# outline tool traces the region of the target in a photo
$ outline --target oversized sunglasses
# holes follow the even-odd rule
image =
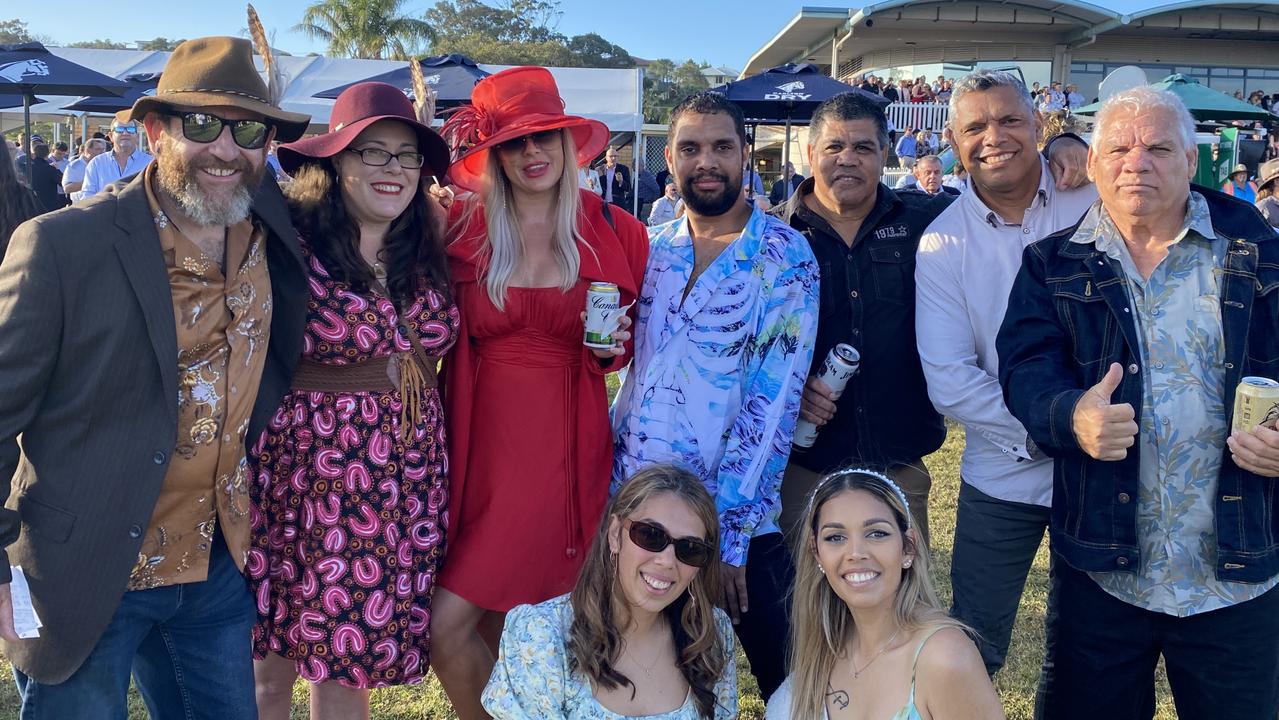
[[[709,564],[713,556],[714,550],[708,542],[694,537],[672,538],[668,532],[659,525],[645,521],[627,520],[628,536],[633,544],[644,550],[655,553],[660,553],[673,543],[676,560],[692,567],[702,568]]]
[[[111,130],[113,133],[130,134],[137,134],[138,131],[136,126],[132,125],[126,126],[118,125],[112,127]]]
[[[379,167],[388,165],[391,158],[395,158],[402,169],[421,169],[424,164],[424,154],[413,151],[406,151],[394,154],[380,148],[367,148],[363,149],[347,148],[348,151],[360,156],[363,163],[368,166]]]
[[[539,147],[545,150],[560,141],[561,133],[560,129],[552,129],[526,135],[511,139],[498,144],[497,146],[500,151],[507,153],[511,153],[523,150],[530,139]]]
[[[199,112],[189,112],[176,115],[181,119],[183,135],[186,139],[196,143],[207,144],[216,141],[220,136],[224,127],[229,127],[235,144],[244,149],[259,149],[265,146],[271,125],[260,120],[228,120],[211,114]]]

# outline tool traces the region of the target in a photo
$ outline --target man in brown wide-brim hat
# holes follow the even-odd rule
[[[307,296],[302,258],[280,189],[264,170],[268,142],[300,138],[309,118],[278,109],[254,66],[251,45],[241,38],[214,37],[185,41],[170,56],[154,96],[140,99],[131,110],[148,135],[156,159],[122,188],[26,223],[15,230],[0,268],[0,479],[0,651],[14,664],[24,719],[123,718],[131,673],[154,718],[256,719],[250,644],[256,609],[241,574],[249,542],[250,485],[245,443],[259,436],[280,401],[301,348]],[[12,609],[10,565],[21,566],[42,625],[37,637],[17,638]]]

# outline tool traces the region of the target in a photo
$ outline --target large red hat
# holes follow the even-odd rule
[[[484,78],[473,87],[471,105],[460,108],[446,121],[444,133],[454,144],[454,149],[464,152],[450,168],[450,177],[455,184],[475,192],[482,189],[482,177],[487,168],[489,150],[505,141],[552,129],[566,129],[572,133],[576,148],[576,165],[580,166],[597,156],[608,145],[609,129],[600,121],[564,114],[564,104],[553,76],[546,68],[525,66],[512,68]]]
[[[418,135],[418,150],[425,158],[423,175],[444,176],[449,167],[449,151],[447,145],[435,131],[418,121],[412,104],[401,90],[383,82],[363,82],[349,87],[337,97],[330,116],[330,132],[280,146],[276,155],[285,172],[291,174],[307,160],[331,157],[346,149],[364,129],[379,121],[388,119],[404,122]]]

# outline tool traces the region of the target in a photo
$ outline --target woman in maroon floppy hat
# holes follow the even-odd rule
[[[552,74],[543,68],[517,67],[492,75],[474,86],[471,106],[454,114],[445,125],[445,136],[466,149],[449,170],[452,181],[472,193],[451,206],[448,250],[454,293],[463,317],[463,331],[443,366],[451,461],[448,556],[433,603],[434,668],[461,719],[485,717],[479,698],[492,669],[504,614],[514,606],[558,597],[572,587],[607,500],[612,457],[604,375],[625,366],[630,348],[629,317],[613,335],[614,347],[596,350],[583,346],[583,312],[591,283],[616,284],[622,307],[635,301],[648,255],[644,226],[622,210],[606,208],[598,194],[578,189],[578,170],[607,146],[609,130],[597,121],[567,115]]]
[[[446,446],[436,364],[457,338],[460,318],[449,287],[443,240],[434,229],[424,188],[448,170],[448,148],[439,136],[415,117],[414,107],[399,89],[382,83],[361,83],[342,92],[333,107],[330,132],[279,147],[280,164],[294,179],[287,192],[309,274],[310,297],[303,352],[287,394],[252,455],[254,473],[253,544],[246,567],[258,602],[259,620],[254,632],[259,711],[263,720],[288,719],[292,687],[298,674],[311,682],[311,718],[368,718],[369,689],[422,681],[429,663],[431,596],[443,548],[442,515],[448,495]]]

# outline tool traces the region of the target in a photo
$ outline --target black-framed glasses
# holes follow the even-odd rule
[[[224,127],[229,127],[235,144],[244,149],[259,149],[265,146],[271,125],[261,120],[228,120],[208,113],[198,112],[189,112],[176,115],[181,121],[183,134],[186,139],[196,143],[207,144],[216,141],[221,134]]]
[[[707,541],[694,537],[672,538],[666,530],[657,524],[638,520],[626,520],[628,535],[632,543],[644,550],[656,553],[662,552],[667,547],[673,544],[676,559],[683,563],[692,567],[702,568],[709,564],[714,555],[714,549]]]
[[[367,148],[363,149],[347,148],[348,151],[360,156],[362,162],[366,165],[376,167],[386,166],[394,156],[402,169],[419,169],[423,167],[425,159],[423,154],[415,151],[406,151],[395,154],[381,148]]]
[[[539,147],[545,150],[561,140],[561,129],[550,129],[510,139],[497,145],[499,150],[506,153],[521,151],[530,139]]]

